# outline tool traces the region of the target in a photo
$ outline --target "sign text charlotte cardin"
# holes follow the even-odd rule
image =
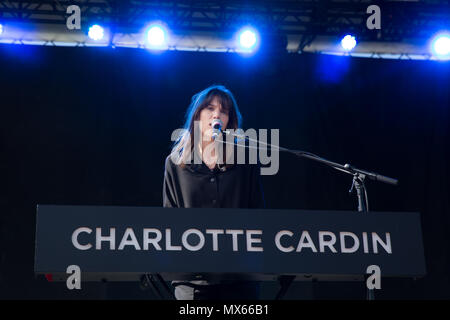
[[[390,233],[363,232],[357,233],[346,231],[335,232],[325,231],[311,232],[307,230],[296,232],[289,230],[280,230],[271,236],[269,243],[263,243],[263,230],[251,229],[206,229],[202,230],[191,228],[177,234],[170,228],[163,229],[153,228],[145,228],[138,230],[131,228],[99,228],[79,227],[74,230],[71,237],[73,247],[79,250],[122,250],[130,248],[135,250],[152,251],[221,251],[228,250],[246,252],[263,252],[265,246],[273,246],[282,253],[299,253],[307,251],[315,253],[357,253],[374,254],[383,253],[392,254],[392,245]]]

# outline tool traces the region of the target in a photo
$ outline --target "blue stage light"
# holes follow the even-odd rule
[[[167,32],[164,26],[159,24],[152,24],[147,30],[147,40],[150,47],[156,47],[154,48],[162,47],[166,45],[167,45]]]
[[[356,46],[357,42],[355,37],[351,35],[346,35],[343,39],[342,37],[341,44],[342,48],[347,51],[350,51]]]
[[[434,54],[437,58],[441,58],[446,59],[450,58],[450,34],[448,31],[447,33],[443,32],[434,37],[433,41],[432,42],[432,48],[433,56]]]
[[[259,37],[257,32],[253,29],[249,27],[246,27],[241,30],[240,30],[238,38],[239,42],[239,46],[243,49],[251,51],[256,49],[256,48],[258,44]]]
[[[96,24],[97,25],[92,25],[89,29],[88,35],[91,39],[96,40],[101,40],[104,36],[104,30],[101,26]]]

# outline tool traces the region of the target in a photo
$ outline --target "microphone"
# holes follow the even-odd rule
[[[213,129],[212,135],[212,139],[215,140],[219,135],[222,131],[223,122],[219,119],[214,119],[211,124]]]

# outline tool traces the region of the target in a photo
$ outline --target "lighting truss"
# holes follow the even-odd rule
[[[222,0],[210,1],[202,0],[160,1],[116,0],[81,0],[6,1],[0,0],[0,23],[28,23],[36,25],[55,25],[64,26],[69,15],[65,12],[69,5],[78,5],[81,9],[82,28],[86,28],[93,22],[110,26],[110,39],[114,39],[115,35],[123,36],[128,35],[135,38],[145,24],[153,20],[164,21],[178,40],[186,34],[190,37],[201,36],[216,37],[218,42],[228,38],[245,24],[251,24],[257,28],[263,37],[282,38],[287,39],[286,50],[293,52],[313,51],[320,52],[333,49],[332,42],[348,33],[356,35],[359,44],[367,43],[360,53],[366,53],[374,56],[382,54],[397,54],[404,55],[425,54],[424,50],[418,48],[423,47],[432,34],[442,28],[450,26],[450,9],[449,0],[400,0],[382,1],[360,0],[291,0],[269,1],[244,1]],[[366,12],[368,6],[375,4],[381,8],[381,30],[369,30],[366,25],[366,20],[371,15]],[[322,47],[318,44],[328,42],[328,46]],[[110,40],[110,46],[115,41]]]

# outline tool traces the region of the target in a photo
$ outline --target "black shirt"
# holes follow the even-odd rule
[[[235,164],[223,170],[216,165],[212,171],[205,163],[197,164],[187,164],[184,168],[174,163],[169,155],[165,161],[165,167],[163,189],[163,207],[188,208],[264,208],[265,204],[260,176],[260,164]],[[198,299],[197,295],[206,289],[199,290],[199,288],[207,288],[212,285],[217,285],[217,282],[197,281],[173,281],[171,285],[175,286],[175,298],[183,300]],[[238,293],[259,292],[259,283],[246,284],[250,291],[243,291],[238,282],[232,284],[231,291],[233,298]],[[224,291],[223,283],[213,291],[217,294]],[[196,286],[197,290],[193,291]]]
[[[184,168],[172,162],[170,156],[166,157],[163,190],[163,206],[168,207],[191,208],[264,208],[265,206],[260,176],[260,166],[257,164],[235,164],[223,171],[216,166],[212,171],[205,163],[197,164],[187,164]]]

